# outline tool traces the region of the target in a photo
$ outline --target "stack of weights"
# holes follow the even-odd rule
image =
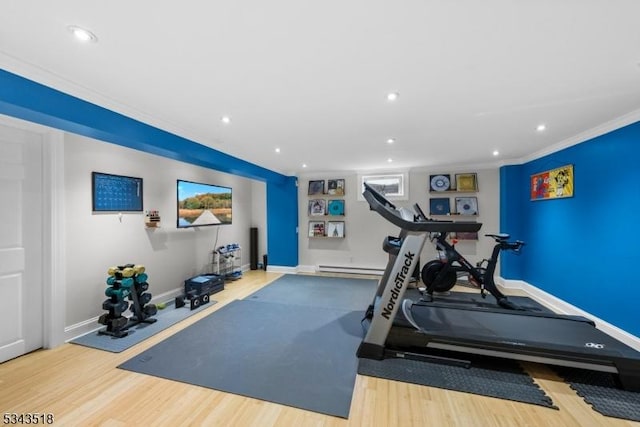
[[[128,335],[127,328],[141,322],[152,323],[157,320],[150,317],[157,313],[156,305],[149,304],[152,294],[143,292],[149,288],[147,281],[148,276],[144,273],[145,267],[141,265],[128,264],[123,266],[112,267],[108,269],[107,287],[104,294],[109,298],[103,302],[103,309],[109,311],[100,316],[98,322],[107,326],[106,330],[99,331],[100,334],[108,334],[119,338]],[[121,314],[129,308],[129,302],[125,301],[125,297],[132,301],[131,310],[135,315],[129,320]]]

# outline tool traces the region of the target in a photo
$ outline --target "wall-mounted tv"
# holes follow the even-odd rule
[[[142,178],[131,177],[97,172],[92,172],[92,210],[95,212],[110,212],[139,211],[143,211],[143,182]]]
[[[228,187],[187,181],[181,180],[177,180],[177,227],[182,228],[228,224],[232,224],[232,189]]]

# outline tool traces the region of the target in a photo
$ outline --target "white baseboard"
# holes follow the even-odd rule
[[[364,267],[342,266],[312,265],[299,265],[296,267],[282,267],[276,266],[274,267],[268,266],[267,271],[271,271],[276,272],[292,274],[299,273],[320,273],[324,272],[329,273],[357,274],[368,275],[378,275],[382,276],[385,270],[383,269]]]
[[[64,341],[68,342],[78,337],[98,330],[105,326],[98,323],[99,316],[96,317],[65,327],[64,332]],[[180,287],[156,296],[153,296],[150,302],[156,304],[173,300],[184,293],[184,289]],[[126,316],[131,313],[128,311],[122,314]]]
[[[296,274],[298,271],[298,267],[277,266],[271,265],[267,265],[267,272],[283,273],[288,274]]]
[[[298,265],[297,268],[297,272],[304,273],[317,273],[317,268],[313,265]]]
[[[497,281],[498,286],[504,289],[510,289],[522,291],[536,301],[544,305],[553,311],[560,314],[576,315],[585,317],[594,321],[598,329],[640,352],[640,338],[633,335],[591,314],[526,282],[518,280],[506,280],[499,277]]]
[[[375,275],[382,276],[384,273],[384,269],[378,268],[360,266],[356,266],[350,265],[351,266],[331,265],[321,264],[317,266],[316,271],[321,272],[330,272],[337,273],[354,274]]]

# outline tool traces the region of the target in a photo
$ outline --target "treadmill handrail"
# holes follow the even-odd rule
[[[404,230],[418,232],[476,232],[480,230],[482,223],[474,222],[458,222],[430,220],[419,222],[406,220],[401,217],[396,207],[381,194],[366,183],[364,183],[365,189],[363,195],[369,204],[372,210],[374,210],[390,222]]]

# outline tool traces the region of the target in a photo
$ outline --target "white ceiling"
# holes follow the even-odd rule
[[[640,101],[640,0],[438,0],[358,0],[184,1],[3,0],[0,4],[0,67],[259,165],[286,174],[488,164],[522,160],[589,135],[613,121],[637,120]],[[96,33],[98,43],[83,44],[75,41],[66,27],[77,24]],[[395,103],[387,103],[385,95],[394,90],[401,95]],[[549,128],[542,134],[534,129],[542,122]],[[224,125],[219,118],[229,114],[232,124]],[[394,145],[385,143],[389,137],[397,139]]]

